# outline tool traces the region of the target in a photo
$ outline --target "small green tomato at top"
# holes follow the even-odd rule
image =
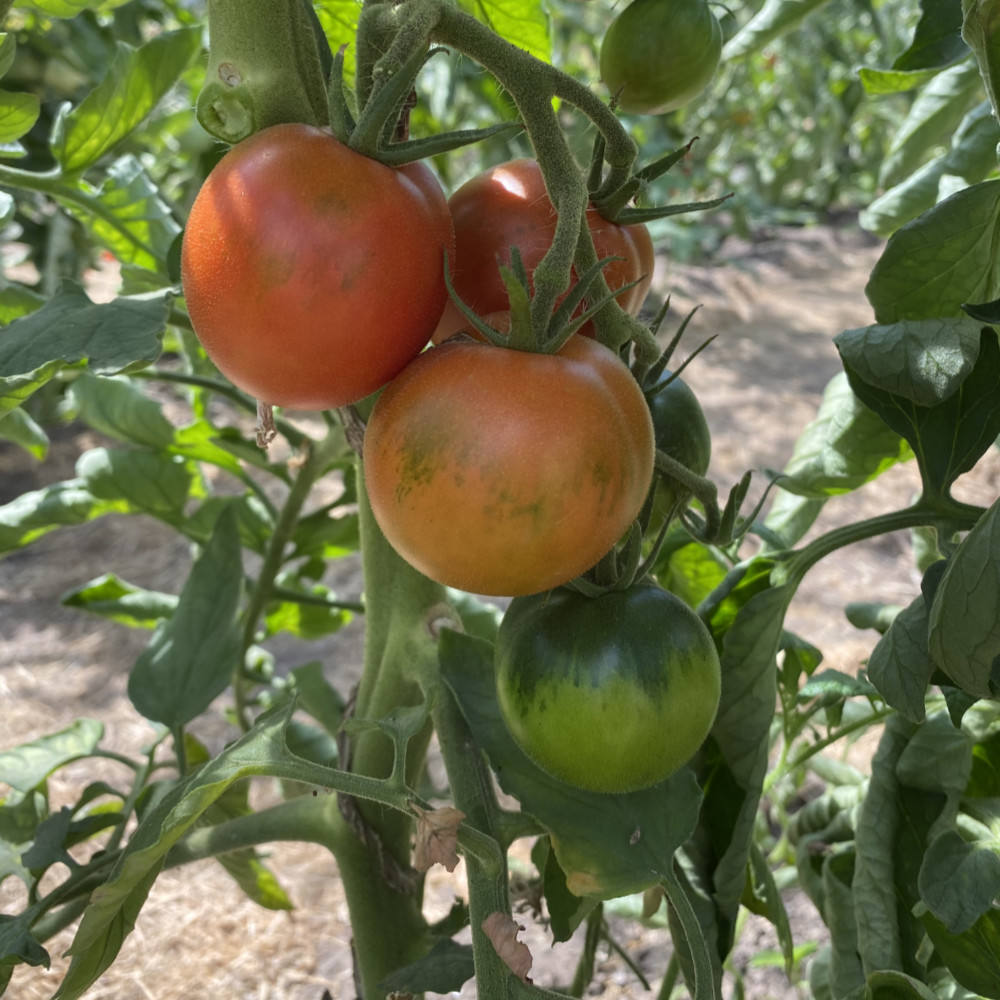
[[[618,106],[623,111],[642,114],[662,114],[684,107],[703,93],[713,79],[720,61],[723,43],[722,28],[705,0],[634,0],[612,22],[604,38],[600,53],[600,68],[603,80],[612,93],[618,95]]]

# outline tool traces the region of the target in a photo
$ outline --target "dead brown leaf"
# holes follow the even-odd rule
[[[431,810],[425,810],[413,803],[412,808],[417,817],[417,822],[414,857],[414,867],[419,871],[426,871],[436,863],[442,864],[449,873],[453,872],[458,864],[459,858],[456,850],[458,830],[466,815],[454,807],[443,807]]]
[[[486,918],[481,925],[484,932],[490,940],[498,955],[511,970],[524,982],[531,983],[528,973],[532,966],[533,959],[528,947],[517,939],[518,932],[524,930],[524,926],[516,923],[510,915],[498,911]]]

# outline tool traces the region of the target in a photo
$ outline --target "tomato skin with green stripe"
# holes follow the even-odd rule
[[[498,699],[502,716],[515,742],[541,769],[573,786],[595,792],[620,793],[638,790],[666,779],[692,758],[708,734],[718,708],[721,686],[719,658],[712,637],[698,616],[680,599],[649,581],[592,599],[566,588],[513,600],[504,618],[497,638],[495,662]]]

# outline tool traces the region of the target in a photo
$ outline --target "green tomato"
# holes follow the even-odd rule
[[[699,476],[705,476],[710,465],[712,445],[710,430],[703,410],[694,392],[680,377],[672,377],[670,370],[665,370],[650,388],[644,390],[653,420],[656,447]],[[677,499],[677,491],[662,481],[657,484],[656,511],[661,517],[668,515]]]
[[[619,93],[618,104],[623,111],[644,114],[662,114],[686,106],[705,90],[713,78],[720,62],[723,40],[721,26],[705,0],[634,0],[612,22],[604,38],[600,53],[600,68],[603,80],[612,93]]]
[[[495,660],[498,699],[502,716],[515,742],[544,771],[573,786],[595,792],[620,793],[638,790],[666,779],[692,757],[708,735],[718,707],[721,683],[719,658],[710,633],[695,613],[680,599],[647,580],[628,589],[589,598],[567,588],[513,600],[504,618],[497,637]]]

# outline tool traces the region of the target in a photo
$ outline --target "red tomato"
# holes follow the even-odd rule
[[[181,280],[194,329],[215,365],[235,384],[263,402],[305,410],[344,406],[370,394],[390,380],[423,348],[438,322],[447,299],[444,277],[444,252],[453,253],[453,231],[445,197],[428,167],[416,163],[393,169],[349,149],[323,129],[301,124],[284,124],[265,129],[234,146],[207,178],[192,207],[183,242]]]
[[[632,374],[613,353],[594,340],[574,335],[555,356],[501,348],[468,339],[453,339],[423,353],[381,392],[369,419],[364,440],[365,480],[373,512],[387,539],[405,559],[430,578],[474,593],[515,596],[544,591],[572,579],[595,564],[627,530],[646,499],[653,471],[654,441],[649,408]]]
[[[558,218],[546,191],[541,171],[536,160],[519,159],[491,168],[458,188],[449,200],[455,228],[456,244],[453,283],[458,296],[480,315],[509,308],[507,293],[498,269],[498,263],[510,264],[510,247],[518,246],[529,277],[551,245]],[[612,291],[638,279],[640,284],[618,296],[619,305],[632,315],[637,315],[649,291],[653,277],[654,249],[647,228],[641,224],[622,226],[605,219],[591,205],[587,217],[598,258],[623,257],[605,267],[603,274]],[[466,323],[460,312],[449,302],[434,337],[436,343],[461,329]]]

